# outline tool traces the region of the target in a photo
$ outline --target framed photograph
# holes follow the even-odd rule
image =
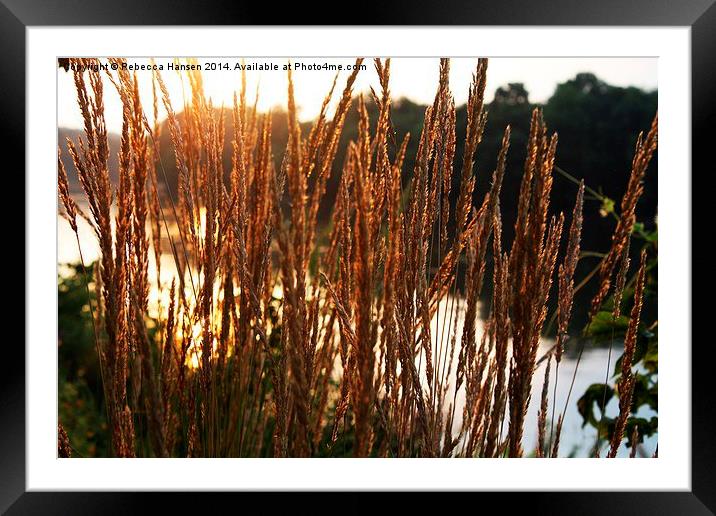
[[[207,493],[271,491],[346,491],[334,501],[367,512],[366,491],[406,491],[424,509],[421,491],[467,492],[496,498],[509,490],[518,506],[552,514],[713,514],[716,510],[709,346],[693,346],[691,292],[691,171],[712,140],[716,9],[710,0],[665,4],[580,6],[568,0],[526,7],[512,0],[426,9],[386,7],[361,25],[247,25],[291,16],[254,10],[249,21],[239,6],[127,2],[121,5],[4,0],[0,5],[6,149],[22,148],[25,198],[25,348],[8,346],[2,395],[0,510],[10,513],[127,512],[146,507],[146,492],[192,491],[200,497],[172,499],[184,509],[205,507]]]

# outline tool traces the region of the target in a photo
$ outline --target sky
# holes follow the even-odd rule
[[[523,82],[533,102],[545,102],[552,94],[558,84],[574,77],[577,73],[590,72],[606,82],[616,86],[634,86],[649,90],[657,90],[657,58],[555,58],[493,58],[489,60],[487,76],[486,101],[491,101],[497,88],[513,82]],[[432,103],[437,86],[439,60],[435,58],[393,58],[391,62],[390,90],[394,99],[404,97],[421,104]],[[350,58],[291,59],[293,64],[306,66],[293,72],[295,95],[301,121],[311,120],[318,114],[321,104],[333,81],[336,71],[310,68],[314,65],[350,65],[355,61]],[[246,71],[248,98],[253,100],[257,86],[260,85],[259,110],[266,111],[277,105],[285,107],[287,100],[287,74],[283,69],[286,58],[245,59],[245,65],[276,65],[277,71]],[[198,61],[204,67],[203,74],[205,93],[212,99],[215,106],[231,106],[234,92],[240,90],[242,72],[234,68],[243,61],[239,58],[203,58]],[[58,68],[58,127],[81,128],[82,124],[72,74]],[[451,61],[450,84],[457,105],[465,104],[469,86],[478,59],[454,57]],[[167,69],[172,59],[158,57],[154,62],[165,66],[160,72],[167,86],[175,111],[179,111],[183,101],[182,85],[176,72]],[[121,132],[121,105],[113,86],[105,80],[105,99],[107,127],[110,132]],[[359,72],[354,88],[354,93],[369,93],[371,86],[379,92],[378,78],[371,59],[365,59],[367,68]],[[145,106],[152,106],[151,71],[136,71],[140,85],[140,95]],[[334,107],[350,72],[340,70],[333,102],[329,106],[329,114]],[[226,64],[230,69],[207,70],[207,63]],[[128,59],[129,64],[150,64],[149,59]],[[166,115],[160,109],[160,119]],[[152,113],[146,113],[151,121]]]

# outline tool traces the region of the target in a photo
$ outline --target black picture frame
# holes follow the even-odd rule
[[[691,31],[692,141],[693,170],[701,162],[713,171],[712,147],[715,140],[716,112],[713,98],[716,88],[716,0],[691,0],[680,2],[665,0],[646,0],[585,2],[577,0],[532,1],[502,0],[464,2],[444,0],[428,7],[402,2],[373,8],[363,2],[352,4],[351,15],[344,14],[338,23],[376,24],[372,17],[379,11],[382,24],[451,25],[689,26]],[[0,102],[2,109],[3,146],[8,149],[23,149],[25,131],[25,87],[25,31],[28,26],[47,25],[227,25],[295,23],[303,18],[286,5],[273,9],[266,4],[245,5],[228,1],[200,2],[189,0],[125,0],[113,3],[88,0],[0,0]],[[711,380],[712,346],[703,341],[701,346],[692,346],[692,477],[692,492],[602,492],[510,493],[510,510],[523,506],[534,513],[565,514],[716,514],[716,447],[714,443],[714,406]],[[0,379],[0,511],[10,514],[122,514],[150,507],[160,495],[163,510],[181,507],[183,511],[206,508],[206,494],[92,493],[26,493],[25,436],[25,349],[8,341],[3,352],[4,365]],[[359,496],[355,493],[333,500],[321,500],[325,508],[342,507],[341,511],[365,512],[382,502],[372,500],[376,495]],[[322,21],[335,24],[336,20],[323,20],[335,7],[329,9],[318,2],[311,5],[313,17],[305,21],[312,24]],[[405,502],[427,509],[430,504],[418,493],[400,497],[401,508],[410,510]],[[482,493],[475,495],[457,495],[458,499],[468,496],[490,497],[492,503],[500,503],[499,493]],[[18,170],[25,170],[24,152],[13,152],[18,158]],[[260,495],[228,494],[253,501],[260,501]],[[686,182],[691,179],[685,171],[669,171],[682,175]],[[672,300],[691,305],[691,299]],[[286,495],[272,499],[280,502]]]

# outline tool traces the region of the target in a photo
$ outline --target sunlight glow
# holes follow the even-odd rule
[[[557,84],[572,78],[579,72],[591,72],[607,82],[617,86],[631,85],[650,90],[657,88],[657,60],[652,58],[491,58],[486,97],[491,100],[497,87],[513,82],[523,82],[533,102],[544,102],[551,96]],[[282,69],[289,61],[285,58],[251,58],[226,57],[200,60],[205,92],[216,107],[231,107],[233,96],[241,90],[241,66],[246,66],[246,97],[252,105],[259,86],[258,110],[264,112],[273,109],[285,109],[287,98],[287,72]],[[301,121],[311,120],[317,115],[336,74],[338,78],[333,100],[329,106],[329,115],[335,107],[349,72],[346,68],[355,63],[353,58],[292,59],[295,93]],[[396,58],[391,61],[391,92],[395,100],[404,97],[424,105],[433,101],[438,73],[438,58]],[[71,74],[58,67],[58,127],[81,128],[82,122],[76,102],[76,95]],[[173,59],[157,58],[157,66],[162,65],[161,73],[177,111],[181,111],[181,100],[188,91],[188,84],[182,85],[179,73],[169,69]],[[116,91],[106,80],[106,114],[108,130],[117,133],[121,132],[121,106]],[[451,82],[455,84],[468,84],[476,64],[476,58],[453,58],[451,62]],[[363,61],[366,68],[358,74],[354,89],[356,94],[370,95],[370,87],[378,89],[378,82],[371,58]],[[151,70],[136,70],[140,83],[140,95],[145,105],[152,106]],[[467,99],[467,88],[454,88],[456,105],[464,104]],[[149,67],[150,59],[128,59],[129,65]],[[166,116],[160,101],[159,113],[162,119]],[[344,69],[337,72],[333,69],[340,66]],[[152,113],[147,113],[148,119],[152,122]]]

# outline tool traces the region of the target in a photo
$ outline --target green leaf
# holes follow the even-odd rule
[[[602,420],[601,425],[598,422],[596,426],[599,430],[599,439],[605,441],[609,441],[614,433],[615,425],[615,419],[604,416]]]
[[[607,197],[603,197],[601,206],[599,212],[602,217],[607,217],[609,214],[614,212],[615,202],[611,199]]]
[[[642,361],[645,357],[648,351],[649,347],[649,340],[644,338],[637,338],[637,340],[633,359],[632,364],[635,365]],[[613,376],[617,376],[621,375],[622,369],[622,365],[623,355],[616,361]],[[657,353],[657,361],[658,359],[658,351]],[[658,369],[658,364],[655,364],[657,367]]]
[[[640,408],[644,405],[647,405],[654,410],[657,410],[658,396],[658,392],[655,387],[650,386],[649,378],[645,375],[640,374],[636,374],[635,377],[636,380],[632,400],[632,413],[637,413]]]
[[[604,409],[614,395],[614,391],[610,386],[606,385],[606,397],[605,394],[605,384],[599,383],[590,385],[583,395],[577,402],[577,408],[583,419],[582,428],[588,423],[595,427],[599,426],[599,420],[596,416],[594,409],[596,404],[602,414],[604,413]]]
[[[610,311],[599,311],[591,321],[587,335],[596,341],[609,340],[615,337],[624,335],[628,326],[629,319],[623,315],[615,319]]]
[[[638,428],[638,443],[642,443],[645,437],[649,437],[658,431],[658,417],[654,416],[648,420],[643,418],[630,417],[627,421],[625,432],[625,436],[627,439],[627,447],[633,447],[632,438],[633,431],[635,424]]]

